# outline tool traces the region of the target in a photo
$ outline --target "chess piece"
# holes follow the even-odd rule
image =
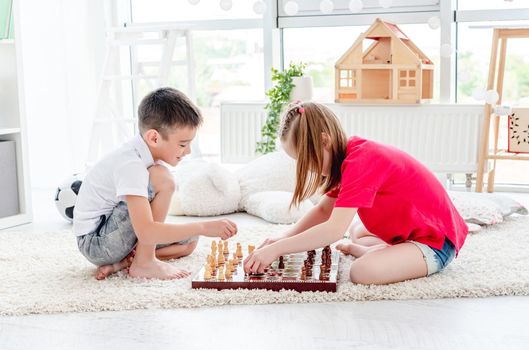
[[[230,265],[229,263],[226,267],[225,275],[226,279],[231,279],[232,277],[231,263]]]
[[[220,269],[219,267],[218,274],[218,280],[220,281],[224,281],[225,279],[224,269],[221,267]]]
[[[214,256],[211,256],[211,260],[210,265],[213,271],[216,268],[217,264],[217,262]]]
[[[239,264],[239,260],[236,253],[233,253],[233,257],[234,263],[238,265]]]
[[[306,270],[305,267],[302,267],[301,270],[301,275],[300,279],[302,280],[306,280],[307,278]]]
[[[217,249],[217,246],[216,241],[213,240],[211,243],[211,249],[212,251]]]
[[[322,281],[326,280],[325,275],[325,271],[323,267],[321,270],[320,268],[319,280]]]
[[[225,261],[224,253],[223,255],[219,249],[218,260],[218,265],[224,265]]]
[[[225,255],[229,255],[229,251],[228,242],[225,242],[224,245],[223,254]]]
[[[248,254],[250,254],[255,250],[255,246],[253,245],[248,245]]]
[[[306,259],[305,261],[304,259],[304,267],[306,271],[307,276],[310,277],[312,276],[312,267],[313,265],[310,260]]]
[[[206,265],[205,268],[204,276],[204,280],[210,280],[212,278],[211,273],[211,269],[210,265]]]
[[[239,259],[243,257],[242,248],[240,244],[237,245],[236,254],[237,258]]]
[[[278,269],[284,269],[285,267],[284,261],[284,257],[282,256],[280,256],[279,259]]]

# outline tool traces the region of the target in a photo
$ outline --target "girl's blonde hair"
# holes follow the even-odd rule
[[[282,118],[279,130],[279,134],[281,142],[289,142],[297,156],[296,169],[296,185],[291,205],[297,205],[314,194],[320,189],[324,193],[331,190],[340,184],[341,178],[341,165],[345,157],[347,137],[336,115],[328,108],[321,104],[313,102],[297,102],[290,105]],[[331,168],[329,176],[323,176],[323,153],[324,145],[322,133],[326,133],[330,138]]]

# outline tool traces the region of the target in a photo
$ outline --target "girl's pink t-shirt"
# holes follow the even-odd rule
[[[341,171],[342,177],[340,186],[326,194],[331,197],[336,198],[335,207],[358,208],[358,214],[366,229],[389,244],[395,244],[411,240],[416,241],[437,249],[442,249],[445,237],[452,242],[458,253],[468,233],[468,227],[454,206],[447,193],[436,177],[425,166],[408,154],[394,147],[353,136],[348,142],[345,159],[342,164]]]

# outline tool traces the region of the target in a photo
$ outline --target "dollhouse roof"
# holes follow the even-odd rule
[[[394,40],[397,45],[402,45],[405,51],[412,53],[411,57],[418,57],[415,61],[417,63],[431,64],[432,62],[402,31],[396,24],[390,23],[377,18],[375,22],[368,28],[368,30],[361,34],[354,43],[340,58],[336,63],[337,66],[348,59],[358,46],[362,47],[362,43],[364,39],[371,39],[376,41],[365,51],[359,50],[363,54],[370,51],[375,46],[384,38],[390,38]]]

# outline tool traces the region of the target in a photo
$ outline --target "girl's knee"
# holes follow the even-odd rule
[[[176,188],[176,186],[174,178],[170,172],[165,166],[161,165],[154,165],[149,168],[149,180],[155,191],[157,193],[161,191],[165,191],[174,192]]]
[[[362,284],[366,285],[371,284],[376,284],[379,279],[379,275],[380,273],[379,269],[374,266],[371,262],[364,260],[360,258],[352,263],[350,269],[350,276],[351,282],[358,284]]]

